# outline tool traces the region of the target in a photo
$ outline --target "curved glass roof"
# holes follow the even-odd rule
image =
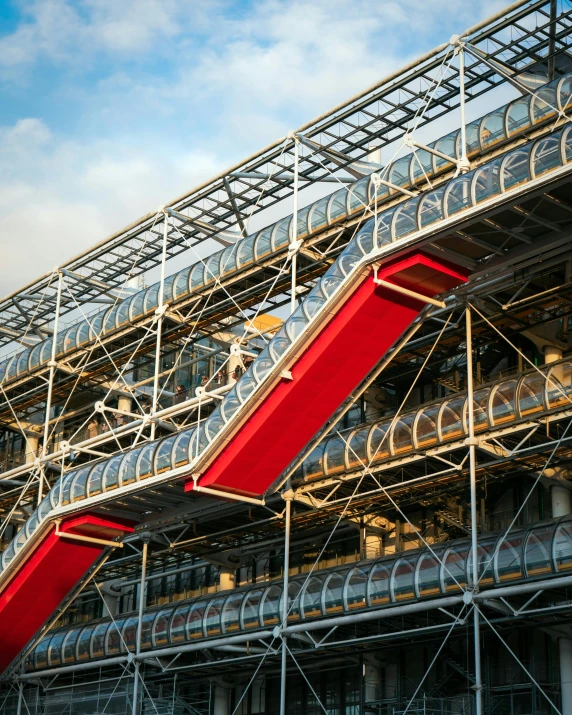
[[[506,192],[517,184],[511,182],[515,174],[525,177],[519,183],[539,177],[572,161],[572,126],[568,125],[558,131],[538,139],[525,148],[519,147],[468,173],[452,180],[445,186],[406,201],[379,214],[376,223],[374,219],[367,221],[300,305],[207,419],[197,428],[189,428],[158,442],[148,443],[125,454],[69,472],[57,482],[2,554],[0,561],[0,574],[7,567],[31,536],[58,506],[83,500],[109,490],[189,464],[196,459],[214,442],[218,434],[251,397],[294,344],[300,340],[308,324],[318,317],[331,297],[338,292],[363,258],[375,249],[396,242],[434,222],[461,213],[485,200]],[[455,417],[464,408],[452,400],[438,420],[439,439],[450,439],[457,436]],[[384,436],[379,443],[393,450],[407,450],[407,428],[412,430],[411,440],[417,439],[413,423],[404,426],[403,417],[393,429],[390,442]],[[524,170],[519,163],[524,150],[527,158]],[[546,378],[537,374],[529,379],[545,382]],[[519,402],[518,416],[526,415]],[[428,429],[428,417],[421,422]],[[274,230],[289,218],[275,225]]]
[[[431,549],[408,550],[374,560],[359,562],[290,578],[288,590],[288,624],[314,619],[347,614],[366,609],[381,609],[394,605],[459,593],[471,584],[472,556],[470,539],[435,544]],[[281,621],[283,594],[282,580],[276,580],[230,591],[216,593],[147,609],[142,616],[141,650],[157,649],[227,635],[276,627]],[[572,566],[572,515],[512,531],[507,535],[483,535],[478,544],[479,589],[484,589],[530,580],[544,579],[570,573]],[[138,615],[131,613],[54,631],[44,637],[28,657],[27,668],[41,669],[134,652]]]
[[[0,382],[7,383],[47,365],[51,357],[53,340],[56,340],[56,360],[145,317],[153,315],[158,306],[159,282],[148,288],[124,299],[96,314],[61,331],[55,336],[17,353],[0,362]],[[499,167],[492,167],[488,173],[481,173],[470,195],[464,188],[464,177],[450,190],[444,203],[441,189],[424,195],[417,205],[391,209],[392,213],[385,217],[392,240],[408,234],[415,221],[422,228],[469,205],[480,202],[496,191],[497,173],[503,183],[500,190],[507,190],[540,173],[542,163],[546,171],[549,164],[539,158],[531,169],[524,150],[499,172]],[[292,237],[292,217],[289,216],[190,266],[167,278],[164,287],[164,303],[176,303],[212,284],[216,278],[237,272],[274,252],[286,249]],[[572,73],[556,80],[539,90],[536,97],[518,98],[467,126],[468,157],[488,150],[572,108]],[[300,210],[298,214],[297,238],[302,239],[323,228],[363,211],[375,198],[379,202],[395,196],[398,192],[385,186],[375,187],[368,176]],[[383,175],[393,184],[403,187],[412,187],[450,168],[454,165],[424,150],[418,151],[398,159],[383,170]],[[430,146],[456,159],[460,159],[460,129],[433,142]],[[441,213],[436,207],[443,203]]]

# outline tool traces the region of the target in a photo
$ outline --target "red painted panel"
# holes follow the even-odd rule
[[[290,368],[294,380],[282,380],[263,398],[256,410],[229,441],[200,478],[199,485],[251,496],[262,494],[297,455],[349,394],[355,389],[414,320],[425,304],[375,284],[371,273],[353,291]],[[467,276],[457,268],[418,253],[389,263],[379,270],[378,277],[431,297],[465,282]],[[193,490],[193,481],[186,483],[186,490]]]
[[[55,524],[50,529],[0,594],[0,671],[4,670],[49,617],[84,574],[95,562],[105,547],[101,545],[77,541],[56,535]],[[108,540],[134,530],[130,524],[87,513],[69,519],[61,524],[60,530]]]

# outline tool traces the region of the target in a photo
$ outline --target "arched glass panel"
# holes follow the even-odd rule
[[[288,591],[288,609],[287,607],[288,616],[287,621],[290,622],[300,620],[300,595],[301,583],[297,581],[289,582]],[[282,613],[282,606],[283,596],[282,594],[280,609],[280,613]]]
[[[552,539],[554,531],[553,525],[542,525],[530,530],[528,534],[525,546],[525,555],[524,559],[526,572],[526,577],[533,577],[540,576],[552,573]]]
[[[102,657],[105,655],[105,651],[106,633],[110,625],[110,621],[105,621],[95,626],[91,640],[91,656],[95,658]]]
[[[96,626],[91,625],[86,627],[81,631],[76,648],[76,657],[78,661],[86,661],[91,657],[90,652],[90,644],[92,632]],[[38,667],[37,660],[35,666]]]
[[[32,370],[36,368],[40,363],[40,356],[42,348],[42,343],[38,343],[37,345],[32,348],[29,359],[29,368]],[[88,332],[86,340],[89,338],[89,327],[87,323],[82,323],[82,327],[87,326]],[[2,370],[2,366],[0,363],[0,382],[3,376]]]
[[[560,80],[558,95],[559,104],[559,108],[563,111],[569,111],[572,103],[572,75],[567,75]]]
[[[302,604],[302,614],[303,618],[312,618],[322,615],[321,606],[321,599],[323,580],[317,577],[310,577],[306,583],[301,596]]]
[[[459,133],[458,129],[450,134],[438,140],[431,145],[429,145],[444,154],[451,157],[454,162],[458,158],[457,153],[457,138]],[[452,166],[452,162],[447,161],[441,157],[433,156],[435,170],[438,171],[446,167]]]
[[[8,366],[6,370],[5,381],[9,381],[15,377],[16,377],[17,366],[18,360],[18,354],[15,355],[8,359]],[[50,349],[51,351],[51,344]]]
[[[560,143],[561,132],[555,135],[551,135],[536,142],[532,151],[532,159],[534,174],[536,178],[560,166],[562,162]]]
[[[194,428],[190,428],[179,433],[175,441],[174,447],[172,451],[173,453],[173,466],[174,468],[190,462],[190,455],[189,453],[190,441]]]
[[[49,634],[49,635],[41,639],[34,651],[35,656],[34,663],[36,669],[42,669],[48,666],[48,648],[53,634]]]
[[[206,604],[205,600],[200,602],[191,604],[188,614],[185,629],[187,640],[194,640],[203,637],[203,617]]]
[[[373,234],[374,222],[370,220],[361,228],[356,237],[354,242],[356,248],[364,255],[370,254],[374,247],[374,241]]]
[[[274,251],[286,246],[290,243],[290,225],[293,217],[288,216],[275,224],[272,234],[272,247]]]
[[[231,633],[240,629],[240,609],[244,595],[242,591],[241,593],[233,594],[227,597],[222,610],[222,626],[225,633]]]
[[[16,371],[18,375],[20,375],[28,370],[28,359],[31,350],[27,349],[20,353],[19,352]]]
[[[473,423],[476,431],[481,431],[489,426],[488,412],[488,407],[490,391],[490,388],[483,388],[474,392],[473,409]],[[468,432],[468,400],[464,400],[464,423],[465,431]]]
[[[68,329],[68,330],[65,334],[63,346],[63,349],[66,353],[76,348],[76,342],[77,334],[82,323],[77,323]]]
[[[468,544],[460,544],[460,545],[452,547],[447,550],[443,559],[442,576],[442,587],[445,592],[456,591],[466,586],[467,580],[467,564]]]
[[[398,559],[393,568],[390,583],[392,600],[395,601],[407,600],[415,597],[414,583],[415,566],[418,556],[408,556]]]
[[[326,474],[329,475],[340,473],[345,471],[345,460],[346,444],[345,439],[340,436],[334,436],[329,439],[326,444]]]
[[[86,488],[88,476],[92,468],[91,464],[90,466],[84,467],[78,470],[71,484],[71,501],[75,502],[86,498]]]
[[[136,481],[137,477],[137,461],[144,447],[140,447],[130,451],[126,454],[119,468],[119,483],[123,486],[130,484]]]
[[[61,664],[62,660],[62,655],[61,650],[66,631],[61,631],[54,634],[51,639],[48,650],[48,664],[53,667]]]
[[[572,569],[572,521],[569,519],[564,519],[557,527],[554,536],[553,546],[554,564],[556,571],[560,572]]]
[[[206,285],[216,280],[220,275],[220,266],[222,251],[217,251],[206,259],[204,265],[203,284]]]
[[[325,477],[324,460],[325,441],[323,442],[317,446],[304,461],[303,466],[303,471],[305,479],[313,479]]]
[[[246,401],[255,389],[257,385],[257,382],[254,376],[252,369],[248,369],[241,377],[236,386],[238,396],[242,403]]]
[[[345,187],[331,195],[328,207],[328,216],[329,224],[347,215],[347,195],[348,191]]]
[[[530,153],[533,145],[530,145],[511,152],[506,155],[501,164],[501,183],[503,192],[509,190],[531,179],[530,164]]]
[[[486,149],[502,141],[506,138],[505,133],[505,115],[506,107],[501,108],[492,112],[484,117],[481,123],[481,131],[480,129],[482,149]]]
[[[248,592],[243,602],[242,615],[242,625],[243,629],[256,628],[260,626],[260,606],[263,593],[263,589],[255,589],[249,592]]]
[[[469,174],[461,176],[449,183],[445,189],[444,201],[446,216],[449,217],[472,206],[472,193],[471,188],[472,178],[473,174]]]
[[[144,303],[146,294],[146,290],[142,290],[135,294],[130,304],[130,320],[132,321],[143,314]]]
[[[368,577],[367,572],[359,568],[355,568],[350,570],[347,576],[346,581],[345,607],[351,610],[366,607],[366,592]]]
[[[270,254],[272,250],[271,237],[273,226],[271,226],[261,231],[258,235],[255,246],[255,255],[256,261]]]
[[[480,132],[481,118],[480,118],[466,125],[466,153],[469,158],[480,151]]]
[[[158,613],[154,621],[152,629],[152,647],[160,647],[169,644],[169,626],[170,618],[173,612],[173,608],[168,608]]]
[[[253,262],[254,258],[254,243],[258,234],[254,234],[243,239],[238,242],[237,261],[237,267],[241,268]]]
[[[412,450],[413,446],[413,441],[412,428],[415,417],[415,413],[410,413],[395,421],[392,431],[391,440],[391,448],[392,454],[397,455]]]
[[[182,269],[177,275],[176,273],[175,279],[173,285],[173,297],[175,301],[184,296],[188,294],[189,290],[189,284],[188,286],[189,276],[190,272],[193,266]]]
[[[179,435],[175,434],[160,441],[155,453],[155,474],[158,474],[172,468],[172,454],[174,445]]]
[[[443,405],[439,417],[439,434],[441,440],[446,440],[458,438],[463,435],[462,414],[465,401],[465,397],[458,397],[447,401]]]
[[[405,187],[409,186],[411,182],[410,173],[412,155],[410,154],[397,160],[390,165],[389,178],[388,177],[389,182],[396,185],[396,186]]]
[[[440,593],[440,562],[434,554],[430,553],[425,553],[420,558],[417,564],[417,585],[418,595],[421,597],[433,596]]]
[[[529,94],[528,96],[519,98],[510,103],[507,110],[507,119],[508,133],[509,137],[528,129],[531,125],[530,107],[531,97]]]
[[[126,649],[129,651],[134,652],[136,647],[136,637],[138,626],[138,617],[130,617],[125,622],[124,629],[123,627],[121,650],[124,653]]]
[[[426,448],[437,444],[437,422],[440,405],[432,405],[422,410],[418,415],[417,421],[414,427],[414,444],[417,449]]]
[[[95,315],[90,317],[91,324],[91,328],[90,339],[92,340],[101,335],[102,331],[102,327],[104,318],[106,316],[107,310],[100,312]]]
[[[208,605],[205,612],[204,625],[205,633],[207,637],[220,635],[222,631],[221,624],[221,613],[226,597],[216,597]]]
[[[522,379],[518,391],[518,400],[520,417],[527,416],[544,410],[544,394],[546,383],[545,375],[539,372],[535,372],[528,375]]]
[[[176,277],[176,273],[165,278],[164,282],[163,293],[163,303],[172,302],[173,298],[173,285]]]
[[[433,171],[432,153],[418,149],[414,151],[412,163],[413,178],[416,183],[425,180],[432,175]]]
[[[326,615],[341,612],[344,606],[344,593],[345,573],[335,572],[328,575],[325,580],[324,585],[323,607]]]
[[[133,298],[129,297],[130,298],[125,299],[119,303],[117,313],[116,320],[117,328],[125,324],[129,321],[129,316],[130,304]]]
[[[280,609],[282,590],[279,586],[273,585],[265,590],[261,605],[262,621],[264,627],[276,625],[280,622]]]
[[[444,208],[443,204],[445,191],[445,187],[437,190],[429,192],[422,197],[418,204],[418,213],[419,227],[423,228],[443,218],[444,216]]]
[[[156,447],[156,443],[149,443],[141,450],[137,464],[137,481],[151,476],[153,473],[153,463],[154,465],[153,457]]]
[[[94,496],[102,492],[102,478],[103,472],[108,462],[104,461],[94,465],[88,477],[87,492],[88,497]]]
[[[538,123],[547,119],[552,116],[555,116],[558,112],[558,107],[557,88],[558,80],[537,90],[536,95],[532,99],[532,113],[534,123]]]
[[[367,464],[367,440],[370,427],[363,427],[354,431],[349,438],[347,447],[346,448],[346,458],[348,467],[350,470],[363,468],[362,467]]]
[[[341,269],[338,262],[335,262],[322,278],[319,284],[319,289],[325,296],[329,297],[334,294],[345,277],[344,273]]]
[[[79,635],[81,631],[81,628],[75,628],[69,631],[68,631],[62,648],[63,660],[64,663],[73,663],[76,658],[76,646]]]
[[[418,227],[417,224],[417,215],[418,199],[403,202],[394,214],[392,236],[392,240],[397,240],[416,231]]]
[[[144,309],[144,313],[147,314],[155,311],[158,306],[159,288],[159,284],[155,284],[146,290],[145,294]]]
[[[522,558],[522,550],[524,534],[519,534],[509,534],[502,542],[495,555],[495,576],[498,583],[523,577]]]
[[[275,363],[278,362],[290,346],[291,342],[287,335],[284,326],[270,342],[268,348],[270,356]]]
[[[381,423],[373,426],[370,433],[368,449],[368,464],[372,464],[380,461],[390,456],[390,442],[388,432],[390,423]]]
[[[204,432],[209,442],[212,441],[224,426],[224,421],[220,409],[216,408],[211,414],[204,424]],[[252,379],[249,384],[250,387],[254,380]]]
[[[177,607],[173,613],[170,623],[169,630],[169,642],[173,644],[183,642],[186,638],[186,622],[189,609],[190,609],[190,605],[188,603]]]
[[[124,622],[122,618],[111,623],[106,634],[106,638],[105,655],[113,655],[124,651],[121,632]]]
[[[108,461],[103,473],[103,491],[107,492],[116,488],[119,486],[119,468],[122,461],[123,461],[124,455],[119,455],[112,458]]]
[[[309,321],[304,312],[303,308],[300,305],[293,314],[289,318],[285,325],[287,334],[291,341],[294,342],[301,333],[302,333]]]
[[[54,339],[50,338],[39,344],[42,346],[40,360],[40,364],[44,364],[48,362],[51,358],[51,353],[53,340]],[[8,374],[9,368],[6,369]]]
[[[226,424],[240,408],[241,403],[238,397],[236,386],[227,393],[220,406],[221,416]],[[254,371],[256,374],[256,371],[258,360],[253,365]],[[271,367],[273,366],[273,362],[268,358]]]
[[[389,245],[392,241],[392,224],[393,216],[397,208],[394,207],[380,213],[377,218],[376,241],[376,247],[380,247],[384,245]]]
[[[222,253],[220,264],[220,276],[226,275],[236,270],[237,245],[234,244],[224,249]]]
[[[500,185],[500,165],[501,159],[483,165],[474,172],[472,184],[473,200],[476,205],[496,195],[500,194],[501,190]]]
[[[327,196],[314,204],[310,216],[310,227],[312,232],[318,230],[327,225],[327,205],[331,197]]]
[[[58,332],[56,339],[56,346],[55,353],[56,357],[60,356],[64,351],[64,345],[66,333],[68,331],[64,330]]]
[[[157,611],[147,611],[143,616],[141,623],[141,646],[143,649],[152,647],[152,632],[153,622],[157,614]],[[137,631],[137,625],[135,631]]]
[[[478,559],[477,557],[478,566],[479,584],[482,586],[493,584],[493,556],[494,550],[497,544],[496,539],[488,539],[479,544],[478,551]],[[468,583],[472,586],[472,552],[470,549],[468,557]]]
[[[506,422],[513,420],[516,416],[516,398],[517,380],[509,380],[496,386],[493,390],[491,401],[491,408],[493,425],[497,426]]]
[[[299,210],[297,216],[297,238],[302,238],[306,236],[309,232],[308,221],[309,214],[312,207],[311,204]]]
[[[189,292],[192,292],[201,288],[204,284],[204,266],[202,262],[198,262],[193,266],[189,276]]]
[[[565,363],[560,363],[551,368],[547,376],[547,396],[549,409],[553,409],[560,406],[572,404],[572,363]]]

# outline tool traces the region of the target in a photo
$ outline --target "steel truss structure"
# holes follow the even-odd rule
[[[320,713],[566,713],[572,706],[572,635],[567,624],[571,609],[572,365],[568,358],[572,293],[572,6],[564,0],[524,0],[513,5],[192,191],[149,214],[1,302],[0,339],[9,351],[0,366],[1,476],[0,638],[5,666],[0,693],[3,713]],[[412,312],[401,325],[395,311],[386,314],[387,347],[345,392],[343,371],[328,377],[333,409],[301,398],[272,443],[254,442],[246,462],[266,465],[236,486],[240,451],[227,470],[217,465],[276,389],[287,403],[298,379],[296,367],[359,290],[365,275],[377,294]],[[82,549],[82,567],[26,638],[41,603],[22,605],[22,623],[5,624],[16,582],[48,549]],[[378,337],[373,313],[363,346],[348,344],[333,354],[346,371]],[[439,120],[453,112],[460,129],[442,138]],[[289,215],[267,228],[268,209],[276,205]],[[311,186],[324,197],[305,205],[303,189]],[[472,123],[465,116],[476,100],[485,108]],[[378,149],[393,158],[384,168],[374,160]],[[303,412],[319,414],[315,426]]]

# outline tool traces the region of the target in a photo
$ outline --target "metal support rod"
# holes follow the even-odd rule
[[[288,612],[289,608],[288,601],[289,571],[290,540],[291,518],[291,507],[293,498],[293,494],[288,485],[288,490],[282,495],[285,502],[285,524],[284,547],[283,597],[282,608],[282,630],[287,626]],[[287,641],[286,636],[282,634],[281,668],[280,691],[280,715],[286,715],[286,682],[287,660]]]
[[[548,56],[549,54],[548,63],[548,81],[550,82],[555,79],[555,72],[556,66],[554,54],[555,50],[556,21],[557,15],[557,0],[550,0],[550,22],[549,37]]]
[[[20,682],[18,688],[18,697],[16,715],[22,715],[23,694],[24,684],[23,682]]]
[[[55,378],[56,360],[55,362],[59,315],[61,306],[61,299],[63,283],[63,277],[61,272],[58,272],[58,282],[54,320],[53,334],[51,350],[51,355],[49,365],[50,369],[49,374],[44,423],[44,429],[42,449],[42,457],[45,457],[47,453],[49,436],[49,427],[54,378]],[[39,476],[38,499],[38,505],[41,501],[43,496],[43,467],[40,467]]]
[[[161,338],[163,319],[165,308],[163,304],[164,296],[165,270],[168,234],[168,217],[165,212],[164,217],[163,244],[162,248],[161,269],[158,299],[156,335],[156,347],[154,373],[153,390],[151,414],[154,416],[157,410],[158,400],[160,367],[161,347]],[[151,439],[155,439],[156,425],[153,421],[151,424]]]
[[[479,579],[478,568],[477,500],[476,487],[476,443],[474,425],[474,396],[473,373],[472,344],[472,330],[470,306],[465,308],[466,326],[467,389],[469,449],[471,526],[472,558],[471,569],[472,567],[473,593],[478,592],[478,583]],[[474,607],[473,614],[475,683],[473,687],[475,692],[475,715],[482,715],[482,687],[480,637],[480,618],[479,609]]]
[[[294,135],[294,196],[292,224],[291,250],[292,252],[291,263],[291,313],[294,313],[296,306],[296,280],[297,258],[298,245],[297,244],[297,226],[298,204],[299,168],[299,147],[297,138]]]
[[[466,173],[470,168],[467,156],[466,126],[465,107],[465,78],[464,55],[464,47],[460,43],[458,47],[459,61],[459,89],[461,122],[460,129],[460,140],[461,156],[459,166],[461,173]]]
[[[143,543],[139,600],[138,619],[136,637],[136,654],[139,656],[141,649],[142,622],[145,604],[146,573],[148,549],[148,540],[144,540]],[[140,677],[140,664],[136,662],[134,672],[134,683],[132,709],[132,715],[137,715],[138,705],[138,686]]]

